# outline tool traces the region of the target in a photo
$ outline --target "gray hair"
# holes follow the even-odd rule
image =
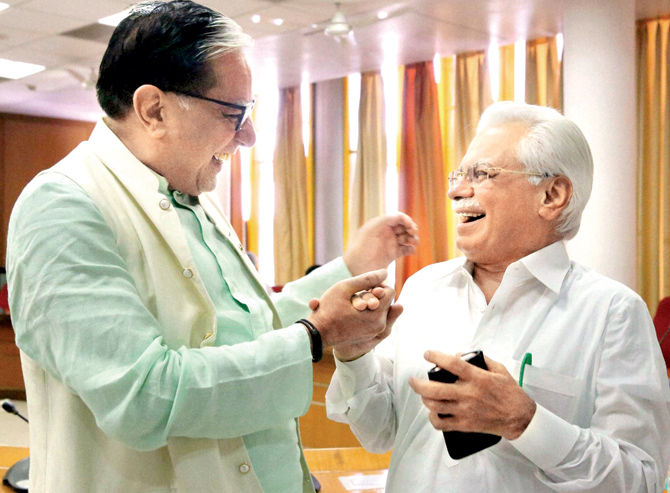
[[[496,127],[510,123],[522,123],[527,127],[527,131],[514,150],[516,160],[524,166],[526,171],[545,174],[551,176],[564,175],[572,182],[573,194],[569,204],[560,217],[556,232],[563,239],[571,239],[576,235],[579,229],[583,211],[590,197],[593,181],[593,160],[589,145],[584,135],[575,123],[552,108],[538,106],[514,102],[498,102],[488,107],[480,117],[477,133],[491,127]],[[538,185],[543,178],[529,175],[528,180],[533,184]]]

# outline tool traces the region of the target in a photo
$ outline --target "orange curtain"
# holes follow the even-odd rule
[[[637,31],[638,151],[637,210],[638,290],[653,315],[656,311],[659,301],[670,294],[670,88],[670,78],[668,72],[670,65],[669,33],[670,29],[670,18],[639,22]]]
[[[310,264],[309,239],[309,220],[308,173],[302,134],[301,98],[300,87],[293,87],[280,90],[276,144],[274,158],[275,203],[274,234],[275,283],[281,285],[301,277]]]
[[[562,109],[563,99],[562,65],[559,61],[556,37],[528,41],[526,45],[526,102],[532,104],[543,106],[547,106],[558,109]]]
[[[444,172],[437,88],[431,61],[404,66],[401,130],[401,150],[399,156],[399,208],[411,216],[419,227],[420,239],[416,255],[405,257],[397,262],[396,273],[396,290],[399,294],[406,279],[421,268],[432,263],[443,261],[448,258],[446,215],[446,179]]]

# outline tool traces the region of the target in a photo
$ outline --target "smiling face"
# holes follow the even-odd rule
[[[251,147],[255,142],[255,132],[253,124],[250,118],[236,133],[235,128],[239,111],[235,109],[223,107],[213,102],[169,93],[168,97],[171,104],[172,116],[166,137],[165,160],[160,172],[167,180],[171,188],[195,196],[207,191],[212,191],[216,186],[218,173],[222,170],[222,161],[235,152],[240,145]],[[234,52],[220,56],[210,62],[216,84],[200,95],[232,103],[246,103],[252,100],[252,86],[251,73],[245,58],[241,53]],[[181,96],[188,105],[188,109],[178,103]]]
[[[502,172],[478,184],[472,184],[462,177],[449,190],[448,195],[459,218],[456,244],[469,260],[482,265],[499,265],[504,268],[511,263],[549,244],[554,241],[554,223],[546,220],[541,216],[540,211],[545,200],[545,187],[532,185],[524,175]],[[491,127],[477,134],[461,164],[461,170],[465,171],[476,164],[518,171],[523,171],[523,166],[514,158],[514,149],[527,130],[522,123],[510,123],[499,127]]]

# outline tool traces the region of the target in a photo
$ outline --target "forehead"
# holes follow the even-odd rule
[[[502,166],[508,164],[513,164],[515,148],[527,131],[527,127],[522,123],[513,122],[497,126],[489,127],[477,133],[470,145],[466,154],[461,164],[461,168],[465,168],[473,165],[477,163],[485,163],[491,166]]]
[[[209,96],[225,100],[231,102],[246,102],[252,100],[252,77],[250,68],[245,56],[242,52],[236,51],[215,58],[210,61],[211,66],[215,79],[215,83],[208,93]]]

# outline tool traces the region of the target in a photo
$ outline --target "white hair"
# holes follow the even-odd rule
[[[211,28],[212,34],[205,39],[201,46],[201,52],[205,55],[204,58],[208,60],[233,51],[238,51],[251,46],[253,43],[252,37],[243,32],[241,27],[235,21],[224,15],[217,12],[211,24]]]
[[[555,232],[563,239],[573,238],[579,230],[582,214],[591,194],[593,179],[593,158],[586,138],[576,124],[552,108],[537,106],[514,102],[498,102],[488,107],[482,115],[477,129],[478,133],[490,127],[497,127],[511,123],[522,123],[527,127],[527,131],[515,148],[515,159],[524,166],[526,171],[544,174],[550,176],[564,175],[572,182],[573,190],[572,198],[560,218]],[[539,184],[542,178],[530,175],[529,181],[535,185]]]

